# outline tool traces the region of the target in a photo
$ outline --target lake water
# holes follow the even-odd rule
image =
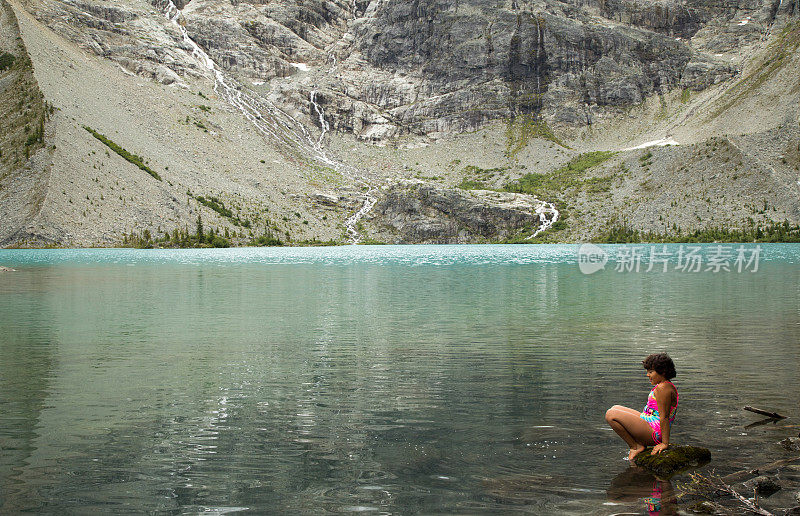
[[[218,514],[239,510],[260,513],[376,512],[402,514],[511,512],[601,514],[645,511],[640,498],[650,496],[653,478],[628,471],[625,444],[604,424],[605,409],[617,403],[641,409],[650,387],[639,361],[650,352],[668,351],[677,363],[680,404],[672,441],[710,447],[716,472],[723,473],[788,456],[776,441],[798,433],[800,366],[800,245],[762,244],[756,261],[739,271],[732,257],[719,272],[706,269],[717,246],[703,245],[701,271],[677,270],[680,246],[640,246],[645,256],[639,271],[618,271],[628,246],[602,246],[611,258],[605,268],[591,275],[580,272],[577,246],[386,246],[205,250],[0,250],[0,264],[17,269],[0,277],[0,512]],[[761,406],[790,416],[782,423],[745,428],[760,417],[741,410],[744,405]],[[670,262],[646,272],[650,248],[666,252]]]

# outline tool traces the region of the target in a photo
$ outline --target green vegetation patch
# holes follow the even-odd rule
[[[46,113],[42,113],[38,124],[36,129],[32,133],[28,134],[28,136],[25,143],[26,147],[32,146],[38,144],[43,144],[44,138],[44,122],[45,124]],[[28,125],[24,128],[28,131]]]
[[[323,166],[311,163],[313,164],[309,164],[308,171],[306,177],[309,181],[315,184],[320,184],[334,186],[340,186],[343,182],[343,178],[340,172],[337,171],[331,167]]]
[[[152,248],[226,248],[231,246],[230,240],[217,233],[213,228],[204,233],[202,220],[198,215],[197,226],[197,233],[191,235],[186,228],[181,229],[175,228],[172,233],[167,232],[160,237],[154,237],[148,228],[140,232],[132,232],[128,234],[123,234],[122,246],[147,249]]]
[[[0,72],[4,71],[12,67],[16,59],[14,55],[7,52],[3,52],[0,56]]]
[[[488,188],[486,184],[480,181],[473,180],[469,179],[463,179],[462,182],[457,185],[457,188],[468,190],[487,190]]]
[[[781,223],[773,222],[763,225],[755,225],[743,229],[719,227],[706,228],[684,233],[678,227],[674,233],[643,232],[632,228],[627,224],[615,222],[596,241],[602,243],[710,243],[719,242],[732,243],[736,242],[783,243],[800,243],[800,225],[790,225],[787,220]]]
[[[614,177],[609,176],[607,177],[596,177],[588,178],[583,181],[584,185],[586,185],[588,193],[595,194],[606,193],[610,191]]]
[[[44,126],[51,112],[47,107],[33,72],[33,66],[29,55],[19,34],[16,17],[8,2],[2,2],[0,6],[8,26],[9,43],[14,42],[10,48],[0,50],[0,72],[3,76],[3,86],[0,90],[0,182],[19,171],[24,163],[35,153],[44,146]]]
[[[527,224],[522,227],[517,234],[508,238],[499,240],[497,243],[508,244],[531,244],[554,243],[560,242],[558,233],[570,227],[567,221],[560,218],[547,230],[540,233],[535,238],[530,238],[534,230],[531,226]]]
[[[546,174],[530,173],[523,176],[518,180],[505,185],[503,190],[511,192],[541,195],[563,192],[567,188],[588,186],[592,188],[607,189],[606,182],[610,183],[611,178],[587,178],[583,177],[587,170],[606,161],[616,154],[612,151],[597,151],[581,154],[574,158],[564,166],[551,173]]]
[[[223,204],[225,203],[218,198],[211,196],[207,198],[203,196],[196,196],[195,199],[203,205],[211,209],[220,215],[232,221],[235,225],[248,228],[252,225],[248,219],[242,220]]]
[[[488,179],[489,176],[506,171],[509,167],[500,167],[488,169],[483,169],[479,167],[473,165],[469,165],[463,168],[463,173],[479,176],[484,176]]]
[[[509,157],[513,157],[528,145],[531,140],[535,138],[541,138],[551,141],[564,148],[569,148],[554,133],[545,121],[532,115],[520,115],[508,121],[506,131],[506,153]]]
[[[285,244],[279,238],[275,237],[270,233],[258,237],[253,239],[250,243],[250,245],[255,246],[267,247],[278,246],[282,246]]]
[[[487,184],[487,182],[492,181],[495,177],[509,169],[506,167],[501,167],[488,169],[484,169],[473,165],[469,165],[463,168],[463,172],[465,176],[461,183],[457,187],[462,189],[469,190],[479,189],[482,190],[488,190],[492,189]]]
[[[87,126],[83,126],[89,133],[119,155],[142,170],[146,172],[156,179],[162,182],[162,179],[158,173],[148,167],[144,162],[142,158],[129,152],[102,134]]]

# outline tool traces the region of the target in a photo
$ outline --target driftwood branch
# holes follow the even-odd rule
[[[762,474],[769,473],[787,465],[793,464],[800,461],[800,456],[784,459],[783,459],[755,468],[738,471],[721,478],[722,481],[726,483],[733,483],[741,481],[747,478]]]
[[[692,486],[688,486],[690,491],[703,496],[703,490],[707,493],[720,492],[725,492],[733,497],[749,511],[764,516],[774,516],[772,513],[758,506],[756,499],[749,499],[741,495],[731,486],[726,483],[721,478],[713,476],[705,476],[698,473],[693,473],[689,476],[692,478]]]
[[[734,490],[730,485],[726,484],[720,480],[719,481],[711,480],[717,485],[715,485],[718,489],[728,493],[737,499],[746,507],[751,511],[757,514],[765,516],[774,516],[770,512],[758,506],[754,500],[746,498]]]
[[[756,408],[749,406],[744,406],[744,410],[770,417],[776,419],[786,419],[786,416],[784,416],[775,412],[772,412],[761,409]]]

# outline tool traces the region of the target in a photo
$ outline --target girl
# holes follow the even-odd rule
[[[650,354],[642,362],[647,376],[653,386],[643,412],[619,405],[615,405],[606,412],[606,420],[611,427],[629,446],[628,460],[632,460],[648,446],[654,446],[652,453],[657,454],[669,447],[671,426],[674,420],[678,402],[677,388],[669,381],[676,376],[675,366],[671,358],[666,353]]]

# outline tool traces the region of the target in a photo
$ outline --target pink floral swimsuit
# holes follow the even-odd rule
[[[652,436],[655,443],[657,444],[661,443],[661,429],[660,416],[658,411],[658,407],[654,392],[657,386],[654,386],[648,396],[647,402],[640,416],[645,421],[650,425],[653,430]],[[677,387],[676,390],[676,399],[675,404],[671,409],[669,415],[670,427],[674,420],[678,403],[678,398]],[[666,380],[669,383],[675,387],[670,381]]]

